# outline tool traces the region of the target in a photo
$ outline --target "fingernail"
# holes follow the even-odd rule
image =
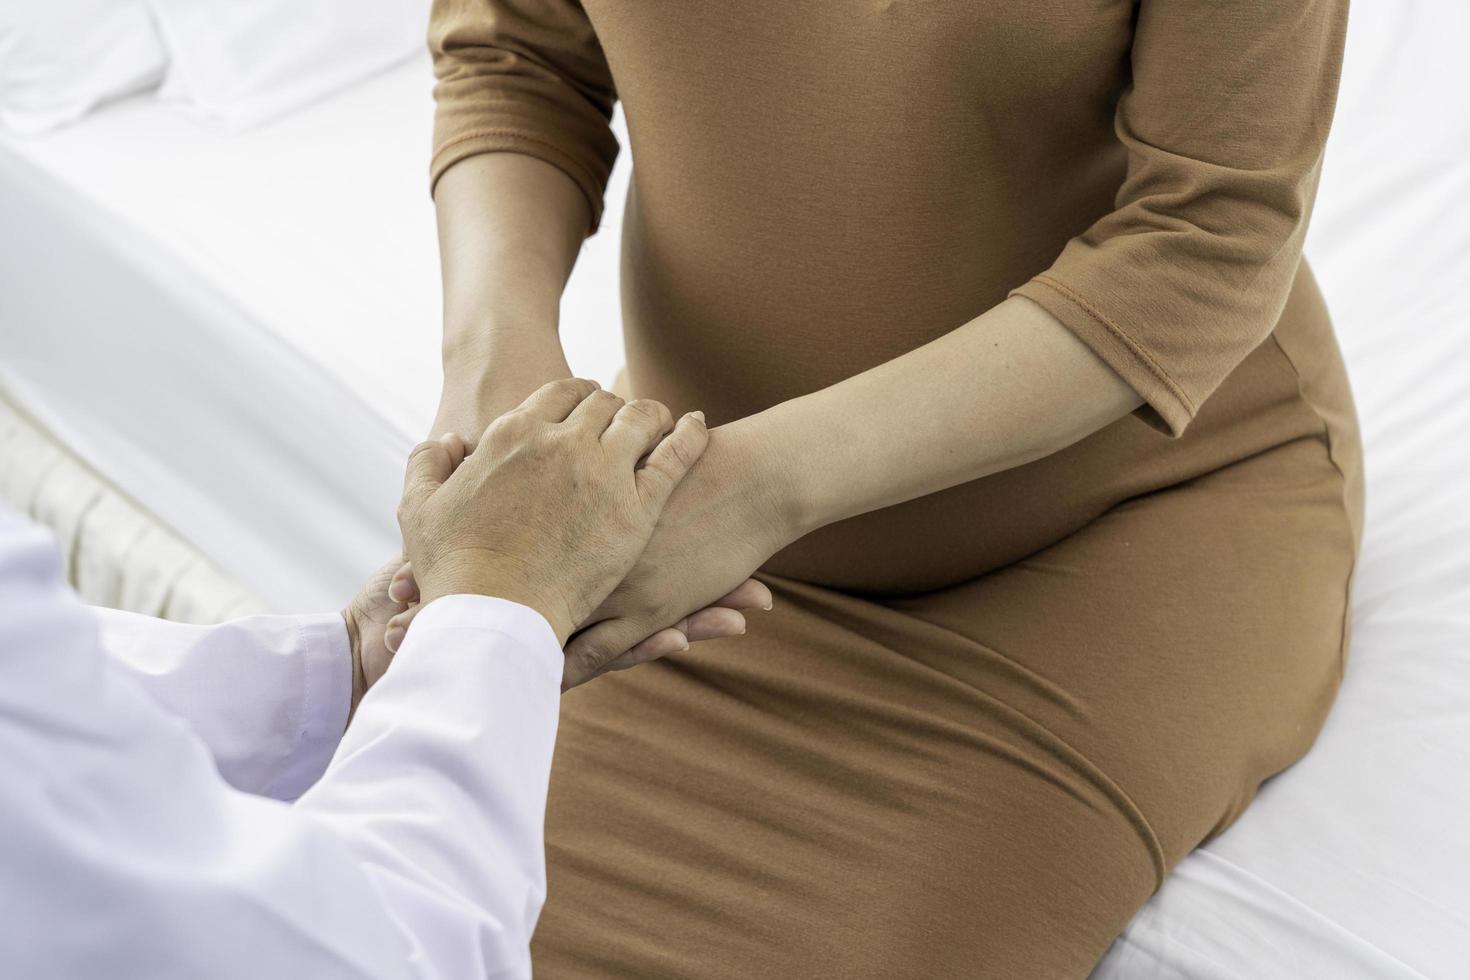
[[[761,607],[765,611],[771,611],[773,608],[773,602],[768,602]]]
[[[412,596],[412,589],[408,580],[404,578],[396,578],[390,584],[388,591],[389,598],[399,602],[405,602]]]
[[[703,425],[706,421],[704,411],[694,411],[689,413],[689,415],[697,420]]]
[[[675,651],[679,652],[687,651],[690,646],[687,636],[681,636],[680,642]]]
[[[385,645],[392,652],[396,652],[406,634],[406,630],[401,627],[391,627],[386,632],[384,638]]]

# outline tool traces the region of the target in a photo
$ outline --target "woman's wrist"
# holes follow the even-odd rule
[[[752,463],[762,473],[762,482],[778,493],[771,505],[778,511],[790,543],[825,526],[863,512],[863,507],[854,508],[850,488],[840,477],[845,459],[860,442],[860,421],[847,414],[829,412],[823,401],[824,391],[785,401],[730,425]]]
[[[713,428],[709,448],[694,475],[708,462],[722,471],[722,476],[740,490],[742,507],[749,522],[755,524],[760,532],[769,536],[773,551],[782,548],[822,525],[805,491],[807,475],[790,450],[791,445],[766,412]]]
[[[453,430],[473,441],[491,421],[513,408],[546,382],[570,377],[570,370],[554,328],[523,325],[514,331],[486,326],[478,340],[464,340],[462,330],[452,344],[447,330],[444,360],[444,380],[434,434]]]
[[[472,375],[482,373],[494,363],[527,352],[560,354],[559,327],[556,306],[548,312],[530,313],[509,308],[470,314],[460,312],[445,320],[441,348],[442,365],[446,374],[457,373]]]

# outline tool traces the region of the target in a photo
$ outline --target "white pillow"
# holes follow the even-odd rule
[[[0,125],[14,132],[33,135],[73,121],[103,102],[157,86],[165,70],[166,54],[144,0],[0,0]]]
[[[426,44],[429,0],[149,0],[171,58],[161,94],[180,101],[231,131],[238,131],[275,118],[399,62]]]

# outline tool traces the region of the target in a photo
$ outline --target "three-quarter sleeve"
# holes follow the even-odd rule
[[[578,0],[433,0],[428,42],[434,63],[436,109],[431,167],[431,192],[444,172],[458,161],[481,153],[508,151],[531,155],[559,168],[577,183],[591,207],[590,237],[600,224],[606,185],[620,148],[609,124],[617,94],[597,35]]]
[[[1171,436],[1179,436],[1207,398],[1248,354],[1272,333],[1296,274],[1336,98],[1346,24],[1347,0],[1254,0],[1234,4],[1211,0],[1141,0],[1132,50],[1132,78],[1115,111],[1115,132],[1127,149],[1127,170],[1113,209],[1068,243],[1051,267],[1012,291],[1042,305],[1120,374],[1145,400],[1138,416]]]

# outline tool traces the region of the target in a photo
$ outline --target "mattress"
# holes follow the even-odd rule
[[[0,384],[119,485],[279,610],[337,605],[397,544],[392,518],[404,454],[430,421],[437,391],[438,301],[432,214],[424,183],[429,120],[427,67],[421,59],[242,138],[220,138],[147,99],[121,103],[70,129],[33,142],[0,142]],[[1470,300],[1470,117],[1434,100],[1470,90],[1470,69],[1458,48],[1470,31],[1470,7],[1428,0],[1355,5],[1340,105],[1307,250],[1332,309],[1356,390],[1366,438],[1368,513],[1348,669],[1339,703],[1309,756],[1267,785],[1236,826],[1184,861],[1118,940],[1093,975],[1101,980],[1280,978],[1470,978],[1470,766]],[[563,305],[563,333],[575,371],[609,381],[621,359],[616,324],[617,229],[628,175],[626,154],[614,176],[603,231],[586,245]]]

